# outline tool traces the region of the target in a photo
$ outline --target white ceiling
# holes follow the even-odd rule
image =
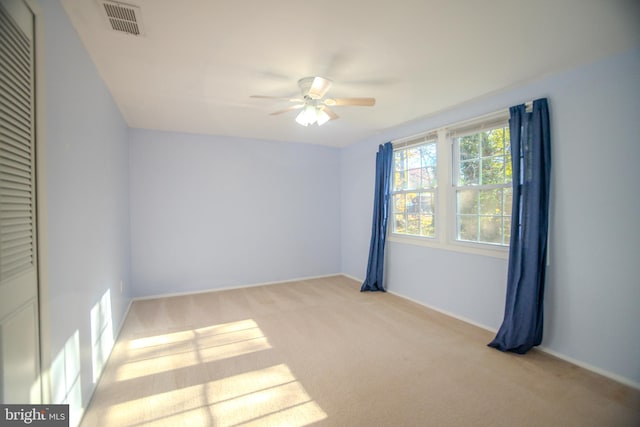
[[[399,0],[395,1],[347,0],[125,0],[141,8],[145,36],[137,37],[111,31],[96,0],[61,0],[71,20],[130,127],[342,146],[376,135],[389,128],[522,83],[640,45],[640,0]],[[295,112],[272,116],[268,113],[288,107],[288,101],[253,99],[249,95],[298,96],[297,79],[318,74],[335,81],[327,97],[376,97],[375,107],[333,107],[340,118],[321,126],[303,127],[294,122]]]

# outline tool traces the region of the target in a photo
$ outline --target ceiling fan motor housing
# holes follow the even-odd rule
[[[308,97],[315,100],[320,99],[324,96],[331,86],[332,83],[331,80],[321,77],[306,77],[299,80],[298,83],[303,97]]]

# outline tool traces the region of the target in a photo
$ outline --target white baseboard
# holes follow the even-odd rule
[[[133,301],[172,297],[181,296],[196,295],[205,293],[230,290],[263,286],[274,285],[300,281],[317,279],[342,275],[341,273],[334,273],[325,275],[311,276],[298,278],[288,279],[280,281],[266,282],[247,284],[216,288],[194,291],[189,291],[173,293],[157,294],[149,296],[133,297]]]
[[[587,370],[638,390],[640,390],[640,383],[634,381],[606,370],[602,369],[590,364],[568,356],[544,346],[537,346],[537,350],[550,355]],[[497,329],[481,324],[472,320],[424,303],[420,301],[413,299],[392,291],[386,291],[389,293],[413,302],[420,305],[453,318],[460,320],[493,333],[497,333]]]
[[[543,346],[540,346],[536,348],[543,352],[560,359],[590,371],[597,374],[608,378],[638,390],[640,390],[640,383],[631,380],[627,378],[605,370],[590,364],[570,357]]]
[[[358,282],[363,283],[364,281],[364,279],[356,278],[358,277],[352,276],[350,275],[345,273],[341,273],[341,275],[353,280],[357,281]]]
[[[439,308],[434,306],[429,305],[423,302],[410,298],[396,292],[387,289],[387,292],[394,295],[415,303],[429,309],[472,325],[488,331],[493,333],[497,333],[497,330],[488,326],[474,321],[470,319]]]

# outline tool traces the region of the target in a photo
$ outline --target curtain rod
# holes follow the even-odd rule
[[[477,116],[471,118],[435,128],[416,134],[391,140],[394,147],[398,146],[409,145],[415,141],[420,139],[427,140],[430,136],[435,135],[440,131],[448,131],[454,128],[459,128],[477,122],[481,122],[493,118],[497,118],[504,115],[508,117],[510,113],[510,107],[506,107],[492,112]],[[527,112],[531,112],[533,105],[533,100],[529,100],[516,105],[524,104]]]
[[[450,128],[462,127],[462,126],[476,122],[481,122],[485,120],[491,119],[493,117],[499,117],[502,115],[509,115],[510,111],[510,106],[502,109],[476,116],[469,119],[456,122],[438,129],[442,129],[446,130]],[[516,105],[524,104],[527,111],[531,110],[533,106],[533,99]]]
[[[421,142],[426,141],[437,136],[438,129],[434,129],[409,136],[396,139],[391,141],[395,148],[397,146],[410,145],[414,142]]]

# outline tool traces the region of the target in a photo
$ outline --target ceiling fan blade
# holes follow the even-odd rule
[[[322,110],[329,116],[329,120],[334,120],[339,118],[339,116],[334,112],[326,106],[321,106]]]
[[[287,100],[291,102],[303,102],[303,99],[298,98],[275,96],[255,95],[251,95],[250,98],[265,99],[283,100]]]
[[[296,110],[301,108],[304,107],[304,104],[299,104],[301,105],[295,105],[282,110],[276,111],[269,114],[272,115],[277,115],[282,114],[287,112]]]
[[[329,98],[323,101],[325,105],[332,106],[374,106],[376,101],[375,98]]]

